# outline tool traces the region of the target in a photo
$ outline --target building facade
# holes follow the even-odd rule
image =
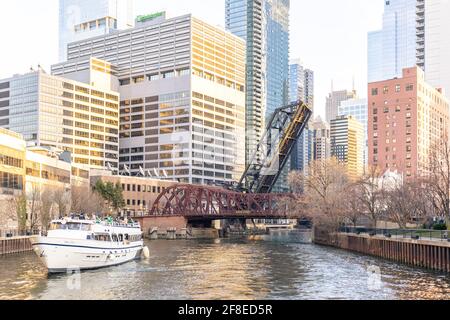
[[[397,171],[405,175],[405,179],[426,174],[429,163],[429,153],[434,144],[439,143],[448,132],[449,128],[449,103],[439,90],[426,83],[424,71],[417,67],[403,69],[403,77],[369,84],[369,165],[377,166],[382,170]]]
[[[416,16],[417,18],[416,10],[417,0],[385,0],[382,26],[381,30],[369,33],[368,54],[368,82],[379,81],[396,77],[401,77],[403,68],[412,66],[416,64]]]
[[[133,0],[98,0],[94,1],[86,0],[59,0],[59,60],[64,62],[67,58],[67,45],[72,42],[90,38],[118,30],[132,27],[134,23],[133,8]]]
[[[341,162],[346,164],[348,174],[350,178],[356,180],[364,174],[364,147],[365,143],[364,138],[364,131],[363,124],[351,116],[341,116],[331,121],[330,125],[331,129],[330,133],[331,137],[331,156],[336,158]]]
[[[93,57],[104,59],[116,67],[121,102],[120,113],[120,169],[130,168],[131,173],[135,175],[141,172],[141,167],[145,172],[149,171],[155,176],[182,182],[211,184],[226,183],[239,180],[244,170],[245,162],[245,59],[245,42],[240,38],[189,15],[174,18],[138,23],[135,28],[107,35],[69,44],[68,61],[52,67],[52,73],[74,78],[85,71],[87,61]]]
[[[442,88],[445,96],[450,100],[450,18],[450,2],[446,0],[417,0],[417,56],[418,65],[424,68],[425,72],[425,81],[436,88]]]
[[[233,34],[244,40],[246,44],[246,101],[245,105],[246,109],[246,164],[250,161],[256,150],[256,147],[261,140],[265,131],[266,97],[266,39],[264,11],[264,0],[260,1],[248,0],[225,0],[225,9],[226,29]]]
[[[82,165],[75,165],[70,162],[70,157],[66,157],[64,153],[58,153],[50,148],[34,147],[27,148],[27,143],[20,134],[0,128],[0,229],[18,230],[17,204],[18,198],[23,196],[25,198],[29,222],[34,219],[37,226],[41,224],[38,211],[34,212],[37,214],[33,219],[30,215],[33,211],[33,206],[38,207],[46,191],[60,191],[62,197],[66,197],[67,203],[66,211],[70,209],[70,193],[72,185],[80,185],[89,186],[89,168]],[[56,216],[61,208],[53,207],[52,214]]]
[[[155,179],[152,179],[141,177],[123,176],[115,175],[110,171],[106,170],[91,170],[90,179],[91,186],[94,186],[100,180],[106,183],[110,182],[114,184],[120,184],[122,188],[125,205],[123,209],[123,213],[128,216],[138,217],[148,213],[151,209],[158,196],[168,188],[174,185],[174,182]]]
[[[292,102],[300,100],[306,103],[314,111],[314,71],[307,69],[305,69],[299,59],[297,60],[291,61],[289,69],[289,101]],[[308,126],[303,133],[294,147],[291,159],[291,170],[296,170],[305,171],[308,165],[313,159],[313,132]]]
[[[342,91],[333,91],[329,93],[329,94],[326,100],[326,122],[331,123],[331,121],[337,118],[338,116],[339,107],[343,101],[346,101],[351,99],[355,99],[357,98],[356,91],[340,90]]]
[[[338,116],[351,116],[363,124],[364,132],[364,162],[365,168],[368,164],[368,104],[367,99],[352,99],[345,101],[343,101],[339,107]]]
[[[310,125],[310,128],[313,133],[313,160],[325,160],[331,157],[331,138],[330,125],[319,117]]]
[[[0,127],[22,134],[27,142],[43,147],[51,147],[70,152],[74,163],[90,166],[94,168],[104,168],[109,162],[112,167],[118,167],[119,153],[118,135],[119,131],[119,94],[113,91],[64,78],[46,74],[43,70],[39,70],[0,81],[0,110]],[[92,69],[88,62],[87,69]]]

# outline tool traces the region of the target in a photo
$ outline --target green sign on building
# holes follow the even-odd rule
[[[137,22],[144,22],[148,21],[153,20],[156,18],[164,16],[166,12],[164,10],[163,12],[159,12],[151,14],[145,15],[139,15],[137,18]]]

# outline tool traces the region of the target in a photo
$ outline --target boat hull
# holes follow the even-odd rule
[[[121,265],[140,258],[142,254],[143,246],[143,241],[135,242],[126,245],[122,245],[108,242],[71,240],[41,237],[35,237],[30,240],[34,251],[47,268],[49,273],[72,273],[80,271],[92,270]]]

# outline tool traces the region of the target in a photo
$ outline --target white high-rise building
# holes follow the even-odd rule
[[[241,38],[189,15],[165,19],[164,15],[155,14],[138,20],[135,28],[68,44],[68,61],[52,66],[52,74],[82,81],[88,81],[85,76],[91,56],[108,61],[114,66],[114,74],[117,78],[116,85],[120,94],[120,168],[129,167],[133,175],[142,174],[141,170],[169,180],[199,184],[221,184],[240,180],[245,167],[245,43]]]
[[[368,54],[368,82],[378,81],[402,76],[402,68],[414,66],[416,62],[416,8],[417,0],[384,0],[385,4],[384,9],[382,30],[369,33]]]
[[[82,40],[109,33],[114,30],[118,30],[132,27],[134,23],[133,6],[133,0],[60,0],[59,15],[59,58],[61,62],[67,59],[67,45],[72,42]]]
[[[450,98],[450,0],[418,0],[418,31],[422,29],[424,32],[424,48],[421,46],[417,48],[418,56],[418,64],[423,61],[425,73],[425,78],[426,82],[437,88],[442,88],[444,95]],[[419,15],[423,7],[424,12],[423,15]],[[423,17],[423,22],[419,19]],[[423,53],[423,58],[419,55]],[[420,25],[421,21],[424,25]]]

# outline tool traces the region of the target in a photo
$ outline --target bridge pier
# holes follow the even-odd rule
[[[150,238],[154,239],[158,238],[158,235],[171,233],[172,238],[173,234],[178,232],[182,233],[186,229],[188,224],[188,220],[184,217],[177,216],[169,217],[162,216],[164,217],[146,216],[148,217],[143,217],[135,218],[141,225],[145,236],[149,236]]]

